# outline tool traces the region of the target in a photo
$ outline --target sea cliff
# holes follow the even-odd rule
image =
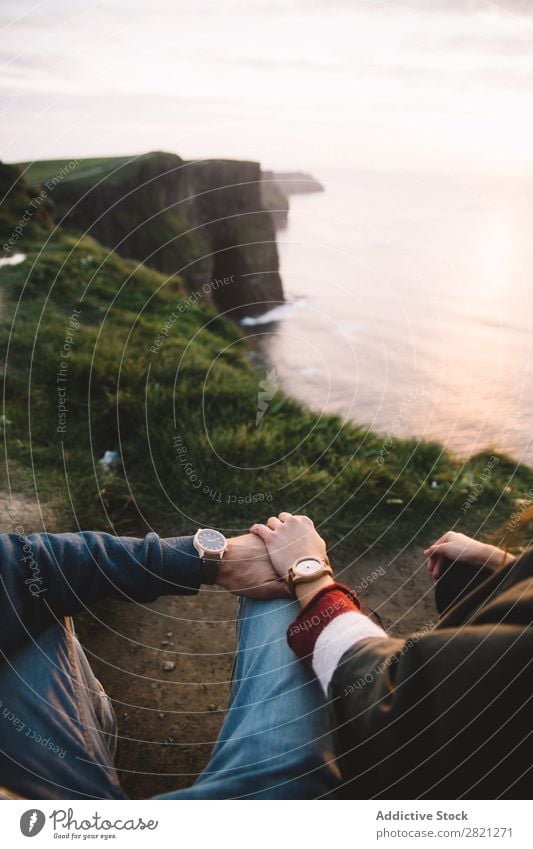
[[[260,165],[254,162],[226,160],[208,160],[188,162],[173,153],[154,152],[139,156],[75,161],[77,166],[53,187],[53,197],[56,219],[67,230],[86,233],[122,256],[136,259],[166,274],[179,274],[192,292],[202,288],[209,293],[218,311],[227,312],[234,318],[261,314],[284,301],[273,222],[262,201]],[[44,163],[20,163],[27,179],[34,186],[45,184],[65,166],[61,160]],[[230,286],[210,286],[213,280],[231,280]]]

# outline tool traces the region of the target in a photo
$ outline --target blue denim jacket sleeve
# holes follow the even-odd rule
[[[7,652],[60,618],[76,613],[104,598],[118,598],[141,602],[150,602],[162,595],[180,594],[187,595],[198,591],[201,581],[200,560],[192,544],[192,536],[163,539],[153,532],[142,539],[114,536],[98,532],[60,534],[0,534],[0,651]]]

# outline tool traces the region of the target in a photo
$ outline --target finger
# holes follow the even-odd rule
[[[424,553],[427,554],[431,552],[431,551],[434,547],[447,541],[447,533],[440,537],[436,540],[426,549]]]
[[[282,526],[283,523],[276,517],[270,517],[267,521],[267,526],[273,531]]]
[[[304,515],[299,515],[294,518],[296,518],[302,520],[304,520],[309,524],[314,527],[314,523],[312,519],[308,516]]]
[[[258,523],[260,524],[255,524],[250,528],[250,532],[255,534],[261,538],[265,543],[269,541],[272,537],[273,531],[265,525]]]
[[[425,553],[429,554],[430,556],[436,554],[444,553],[447,549],[448,543],[444,542],[436,543],[429,547]]]
[[[432,555],[430,555],[427,561],[427,565],[428,571],[433,572],[434,569],[436,564],[436,557]]]
[[[437,539],[434,544],[440,544],[445,543],[450,541],[450,537],[452,532],[448,531],[449,532],[446,532]]]
[[[435,566],[432,573],[434,580],[436,580],[440,577],[442,570],[442,559],[438,558],[435,564]]]
[[[289,512],[284,511],[279,513],[279,521],[284,522],[291,518],[294,515]]]

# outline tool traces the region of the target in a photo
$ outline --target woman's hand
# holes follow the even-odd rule
[[[251,532],[259,536],[265,544],[273,566],[278,575],[283,579],[287,579],[288,569],[298,558],[307,557],[316,557],[324,560],[326,556],[326,544],[317,532],[311,519],[305,516],[298,516],[285,512],[281,512],[278,517],[270,517],[266,524],[255,524],[250,528]]]
[[[435,580],[440,576],[445,560],[456,561],[470,565],[476,568],[486,565],[493,566],[502,566],[514,558],[495,546],[477,541],[461,533],[449,531],[441,537],[424,552],[428,557],[428,570]]]

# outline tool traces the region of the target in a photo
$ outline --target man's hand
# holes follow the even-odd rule
[[[266,524],[256,524],[251,527],[251,532],[261,538],[265,544],[273,566],[279,576],[286,580],[289,568],[298,558],[307,557],[316,557],[324,560],[326,556],[326,544],[315,529],[312,520],[306,516],[296,516],[283,511],[279,516],[269,518]]]
[[[445,560],[464,563],[477,568],[484,566],[500,567],[515,558],[495,546],[477,541],[461,533],[450,531],[441,537],[424,552],[428,557],[428,570],[435,580],[440,576]]]
[[[220,564],[217,584],[233,594],[264,600],[274,598],[292,598],[286,585],[279,577],[273,567],[264,544],[258,536],[251,533],[228,539],[227,549]]]

